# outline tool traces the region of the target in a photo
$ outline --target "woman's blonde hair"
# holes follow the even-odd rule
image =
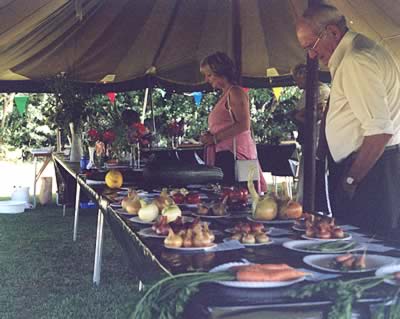
[[[204,58],[200,63],[200,67],[208,66],[212,72],[218,76],[225,77],[230,83],[235,84],[239,84],[239,75],[236,68],[234,63],[230,57],[226,54],[222,52],[217,52]]]

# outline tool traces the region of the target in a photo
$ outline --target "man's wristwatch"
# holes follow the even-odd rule
[[[348,175],[345,179],[345,182],[346,184],[354,186],[356,183],[355,179],[353,177],[349,176]]]

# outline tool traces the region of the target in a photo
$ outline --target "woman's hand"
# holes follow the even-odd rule
[[[200,142],[205,145],[213,145],[214,143],[214,136],[209,132],[207,132],[203,134],[200,137]]]

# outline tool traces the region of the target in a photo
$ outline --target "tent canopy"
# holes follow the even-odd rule
[[[63,72],[83,85],[103,87],[100,83],[106,80],[113,82],[105,86],[103,90],[121,91],[142,88],[156,82],[164,86],[184,90],[204,89],[204,82],[199,70],[199,63],[203,57],[217,51],[227,52],[240,66],[244,87],[264,87],[270,84],[266,79],[267,68],[276,68],[280,74],[288,74],[292,67],[306,58],[295,36],[295,22],[307,6],[307,0],[4,0],[0,0],[0,87],[0,91],[24,90],[28,92],[33,90],[40,91],[43,81]],[[345,14],[352,29],[363,33],[388,47],[400,62],[400,0],[332,0],[327,2],[334,5]]]

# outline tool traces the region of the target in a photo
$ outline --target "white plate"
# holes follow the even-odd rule
[[[294,240],[292,241],[285,242],[284,241],[283,246],[288,249],[300,252],[311,253],[325,254],[340,253],[350,252],[360,250],[365,248],[365,246],[358,244],[352,249],[340,251],[334,250],[336,251],[329,251],[309,250],[305,249],[305,247],[317,244],[315,241],[305,240]]]
[[[263,243],[247,244],[240,241],[239,242],[243,245],[247,247],[255,247],[269,245],[273,243],[273,240],[271,239],[267,242]],[[226,242],[232,240],[232,238],[226,238],[222,241]]]
[[[116,212],[121,215],[133,217],[134,216],[138,216],[134,214],[130,214],[123,209],[122,208],[118,208],[114,210],[116,211]]]
[[[164,247],[173,250],[175,250],[187,252],[206,251],[217,246],[215,243],[211,245],[206,247],[171,247],[164,244]]]
[[[302,281],[306,278],[304,276],[297,279],[288,281],[278,281],[258,282],[224,281],[215,281],[218,283],[225,286],[239,288],[271,288],[288,286]],[[223,264],[211,269],[210,272],[216,272],[225,271],[234,266],[249,265],[249,263],[239,262],[231,262]]]
[[[165,238],[168,236],[166,235],[162,235],[158,234],[150,227],[147,228],[139,229],[138,234],[144,237],[159,238]]]
[[[119,203],[110,203],[110,207],[115,208],[122,208],[122,205]]]
[[[385,265],[392,264],[397,260],[395,258],[386,256],[379,255],[367,254],[365,260],[366,264],[366,268],[358,270],[347,270],[345,271],[334,268],[331,264],[334,260],[334,258],[343,254],[320,254],[316,255],[308,255],[303,258],[303,262],[317,269],[329,272],[342,273],[356,273],[367,272],[375,270],[380,267]],[[358,256],[361,254],[354,254],[354,256]]]
[[[396,264],[394,265],[389,265],[383,266],[378,269],[377,270],[375,274],[377,275],[375,276],[382,276],[391,274],[396,272],[400,272],[400,264]],[[385,282],[392,285],[399,285],[399,281],[397,281],[394,279],[385,279],[384,282]]]
[[[301,237],[308,240],[317,241],[321,241],[326,242],[330,241],[345,240],[350,240],[352,237],[352,235],[348,233],[345,233],[345,237],[341,238],[333,238],[327,239],[312,237],[310,237],[304,234]]]
[[[137,216],[133,216],[132,218],[129,218],[129,220],[135,223],[146,225],[150,225],[154,224],[154,221],[150,222],[144,221]]]
[[[195,212],[193,212],[192,215],[196,217],[204,218],[209,219],[218,219],[228,217],[232,216],[230,214],[220,215],[222,216],[216,215],[202,215]]]
[[[180,207],[181,209],[192,208],[197,208],[197,204],[188,204],[182,203],[184,204],[177,204],[179,208]]]
[[[299,224],[295,224],[291,227],[293,228],[291,229],[302,232],[306,231],[306,227],[305,226],[297,225]]]
[[[240,232],[238,231],[237,231],[233,228],[228,228],[224,230],[225,232],[233,234],[236,233]],[[267,234],[270,234],[272,232],[272,228],[266,228],[263,232]]]
[[[266,224],[286,224],[294,223],[295,221],[294,219],[282,220],[283,219],[265,220],[256,219],[251,216],[247,216],[247,219],[253,222],[256,222]]]

